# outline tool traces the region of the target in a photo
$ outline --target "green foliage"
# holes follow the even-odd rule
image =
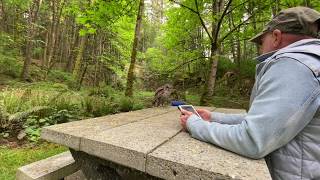
[[[62,83],[66,83],[69,84],[69,83],[74,81],[73,77],[71,73],[64,72],[60,70],[52,70],[51,72],[50,70],[50,75],[49,75],[47,80],[54,82]]]
[[[13,38],[9,35],[1,32],[0,35],[0,74],[3,74],[9,76],[13,78],[17,78],[19,75],[22,65],[20,61],[19,61],[21,58],[17,49],[13,47],[17,46],[16,45],[16,43]]]
[[[128,97],[121,97],[120,100],[119,110],[123,112],[127,112],[133,110],[134,106],[134,102],[132,98]]]
[[[101,116],[114,113],[118,111],[117,110],[115,107],[116,105],[109,99],[101,97],[93,96],[86,96],[84,99],[82,106],[88,117],[89,116],[97,117]]]
[[[257,62],[256,60],[243,60],[242,62],[241,60],[240,73],[241,77],[245,78],[254,79],[255,73]]]
[[[153,97],[153,93],[140,93],[133,98],[127,98],[120,92],[118,92],[110,86],[105,86],[98,88],[93,88],[80,92],[74,92],[67,89],[63,84],[55,83],[35,83],[24,88],[14,89],[7,89],[0,93],[0,101],[3,104],[0,107],[0,128],[2,132],[1,136],[4,137],[16,135],[20,130],[24,129],[27,136],[30,141],[38,141],[41,127],[56,124],[77,120],[87,117],[97,117],[120,112],[125,112],[140,109],[150,105]]]
[[[83,10],[82,11],[80,7],[78,12],[77,22],[82,25],[83,25],[84,28],[80,31],[80,35],[91,34],[92,34],[96,33],[97,27],[101,27],[105,29],[109,30],[110,25],[111,25],[117,20],[123,16],[128,15],[130,15],[133,11],[133,7],[137,8],[136,7],[135,1],[128,1],[124,0],[116,1],[111,1],[97,0],[92,3],[79,3],[79,7],[84,6],[87,8]]]
[[[106,98],[111,97],[115,94],[116,94],[115,88],[114,90],[112,87],[108,86],[102,86],[104,87],[88,88],[88,96],[95,96],[104,97]]]
[[[61,110],[54,110],[51,114],[50,112],[51,115],[44,117],[41,118],[41,116],[28,116],[23,126],[24,129],[27,136],[30,141],[35,142],[39,140],[42,127],[52,125],[61,123],[65,123],[73,120],[76,118],[73,113],[65,109]]]
[[[230,61],[232,60],[223,57],[219,57],[218,65],[217,78],[219,78],[223,77],[224,74],[229,71],[235,71],[236,69],[236,64],[232,62]]]
[[[77,94],[63,91],[61,92],[52,91],[34,90],[28,88],[26,89],[16,89],[3,91],[0,95],[0,102],[2,102],[1,111],[2,116],[1,119],[1,126],[0,128],[7,132],[16,133],[22,128],[26,129],[26,132],[32,141],[37,140],[39,133],[39,129],[44,125],[49,125],[66,122],[70,120],[77,119],[77,116],[80,116],[79,110],[81,107],[82,97]]]

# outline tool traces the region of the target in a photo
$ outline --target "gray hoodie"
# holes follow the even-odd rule
[[[294,43],[276,52],[270,53],[263,55],[258,58],[262,62],[257,65],[256,72],[256,81],[252,91],[250,102],[250,108],[247,114],[238,115],[234,114],[212,113],[212,121],[208,122],[200,119],[195,115],[190,116],[187,122],[187,127],[189,131],[194,138],[214,144],[241,155],[255,159],[265,157],[272,177],[274,179],[320,179],[320,66],[320,39],[306,39]]]

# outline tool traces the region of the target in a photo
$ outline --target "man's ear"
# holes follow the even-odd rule
[[[282,40],[282,32],[280,30],[276,29],[272,32],[273,42],[273,44],[272,44],[274,48],[277,48],[281,46]]]

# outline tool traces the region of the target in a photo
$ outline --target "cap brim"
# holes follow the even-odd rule
[[[263,31],[259,33],[250,39],[248,40],[254,43],[256,43],[260,44],[262,36],[267,32]]]

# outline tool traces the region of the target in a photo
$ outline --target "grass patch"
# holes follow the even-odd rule
[[[26,147],[16,148],[12,149],[5,146],[0,146],[0,179],[3,180],[14,180],[17,168],[18,168],[27,164],[58,154],[67,150],[69,150],[68,149],[62,146],[57,145],[57,144],[46,143],[43,143],[39,144],[35,145],[37,146],[31,147],[32,146]]]

